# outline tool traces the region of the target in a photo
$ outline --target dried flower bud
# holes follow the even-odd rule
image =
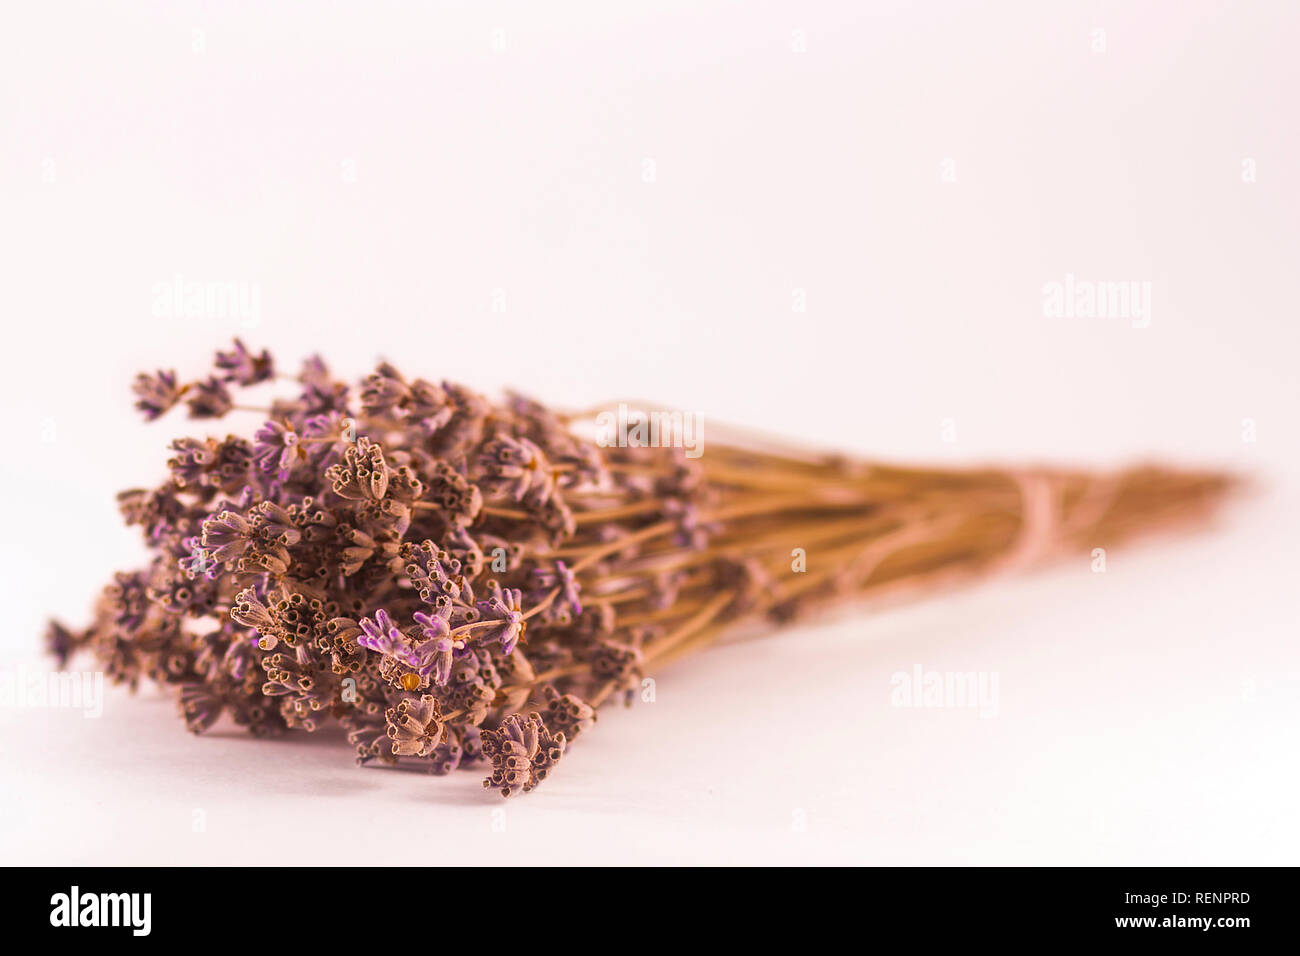
[[[395,708],[386,711],[387,735],[392,741],[392,754],[399,756],[412,756],[423,757],[431,755],[442,739],[443,729],[442,714],[438,700],[430,695],[425,695],[418,698],[403,698]]]
[[[233,407],[234,401],[225,382],[215,377],[196,383],[191,387],[186,402],[189,412],[189,417],[194,419],[219,418],[223,416]]]
[[[137,376],[133,388],[138,397],[136,408],[142,412],[148,421],[155,420],[171,409],[181,400],[186,388],[177,386],[176,372],[160,371],[153,374],[142,373]]]
[[[234,349],[229,352],[218,352],[216,356],[216,367],[226,373],[227,381],[233,381],[242,386],[250,386],[274,378],[274,363],[268,351],[264,350],[259,355],[255,355],[248,350],[242,341],[237,338],[234,341]]]
[[[492,772],[483,782],[484,787],[499,790],[504,798],[515,793],[534,789],[562,757],[566,743],[564,734],[552,734],[536,712],[525,717],[515,714],[507,718],[497,730],[482,731],[483,752],[491,760]]]
[[[332,490],[341,497],[352,500],[381,500],[387,491],[389,480],[389,470],[380,447],[365,437],[358,439],[357,443],[344,451],[342,461],[326,470],[326,478],[331,482]]]

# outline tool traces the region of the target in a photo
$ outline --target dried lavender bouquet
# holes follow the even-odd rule
[[[272,358],[236,342],[206,378],[180,385],[173,371],[137,377],[137,406],[150,421],[183,404],[194,419],[217,419],[237,407],[231,389],[271,381],[292,383],[293,396],[273,401],[256,435],[177,439],[162,486],[118,495],[126,523],[140,527],[153,556],[147,568],[115,574],[84,631],[51,624],[46,640],[62,665],[81,648],[91,652],[111,679],[135,687],[142,678],[177,687],[185,722],[199,734],[224,715],[260,736],[341,724],[363,763],[412,762],[440,775],[462,766],[487,774],[483,784],[506,796],[535,788],[610,698],[635,694],[646,674],[748,622],[783,621],[838,600],[906,588],[935,588],[956,578],[1091,548],[1204,514],[1230,485],[1225,476],[1146,467],[1104,476],[1070,471],[899,468],[781,449],[714,444],[695,460],[673,446],[603,447],[579,436],[582,416],[563,416],[516,394],[498,405],[461,386],[406,377],[386,362],[352,389],[313,357],[293,379],[276,375]]]

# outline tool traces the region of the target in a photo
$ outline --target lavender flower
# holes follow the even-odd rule
[[[526,623],[521,604],[522,595],[520,589],[502,589],[497,587],[492,596],[485,600],[477,602],[476,606],[482,616],[480,623],[487,624],[476,631],[472,635],[477,644],[484,645],[500,642],[502,654],[510,654],[526,629]]]
[[[392,622],[387,612],[382,608],[375,612],[374,618],[360,618],[359,625],[362,633],[356,642],[361,646],[384,655],[398,658],[410,663],[411,659],[410,649],[406,640],[400,629]]]
[[[537,568],[533,572],[539,587],[534,603],[540,603],[548,598],[551,591],[556,591],[557,595],[552,601],[549,609],[556,619],[568,623],[582,615],[583,610],[580,598],[580,587],[577,577],[570,567],[562,560],[557,559],[549,565]]]
[[[429,694],[416,698],[403,698],[397,706],[386,713],[387,734],[392,741],[392,754],[400,756],[425,757],[431,755],[440,742],[443,732],[442,714],[438,700]]]
[[[189,410],[189,417],[196,419],[223,417],[233,406],[234,400],[225,382],[215,377],[211,378],[195,383],[191,388],[186,403]]]
[[[313,355],[304,360],[297,380],[307,387],[330,388],[335,384],[331,379],[328,367],[319,355]]]
[[[45,648],[55,658],[58,668],[64,668],[78,643],[76,636],[56,621],[49,621],[45,636]]]
[[[142,373],[137,376],[133,388],[138,398],[135,407],[142,412],[148,421],[152,421],[160,417],[176,405],[181,399],[187,387],[177,387],[177,377],[174,371],[169,372],[161,370],[153,374]]]
[[[446,684],[451,674],[455,652],[465,647],[465,641],[451,638],[449,624],[443,617],[415,611],[413,618],[421,628],[420,641],[413,650],[411,663],[421,677],[441,686]]]
[[[405,408],[406,416],[425,432],[434,435],[450,422],[454,416],[455,412],[446,393],[442,388],[422,380],[418,379],[410,385],[410,395]]]
[[[491,760],[492,772],[483,782],[483,787],[497,789],[506,798],[519,791],[527,792],[535,788],[564,754],[566,742],[563,734],[552,734],[536,712],[525,717],[518,714],[507,717],[498,730],[482,732],[484,754]]]
[[[330,482],[334,493],[349,500],[382,500],[388,489],[390,474],[381,447],[364,437],[358,439],[357,443],[344,451],[342,461],[327,470],[325,476]]]
[[[216,367],[225,372],[227,381],[234,381],[243,386],[249,386],[272,379],[275,374],[274,363],[268,351],[263,350],[259,356],[251,353],[240,339],[236,338],[234,342],[234,349],[229,352],[218,352],[216,358]]]
[[[275,472],[280,480],[288,478],[295,464],[306,457],[299,443],[300,437],[291,423],[269,421],[254,435],[253,458],[263,472]]]
[[[236,560],[243,556],[250,546],[252,539],[252,525],[243,515],[231,510],[224,510],[202,521],[201,545],[207,549],[215,562],[223,563]]]
[[[264,425],[251,437],[202,435],[172,442],[164,481],[157,488],[125,490],[116,499],[126,523],[140,528],[149,554],[141,566],[112,576],[83,631],[50,624],[45,643],[61,664],[83,649],[112,680],[133,687],[148,679],[176,689],[187,727],[202,733],[224,718],[260,737],[341,725],[361,762],[411,765],[437,774],[488,765],[487,787],[507,796],[534,789],[596,718],[598,705],[637,689],[643,676],[737,623],[771,621],[879,584],[880,556],[918,512],[933,513],[946,493],[967,532],[958,539],[922,526],[909,541],[928,545],[916,567],[930,571],[996,567],[1016,543],[1012,491],[1029,479],[962,472],[900,473],[713,445],[709,460],[687,461],[679,448],[597,447],[570,430],[568,419],[517,395],[498,405],[456,383],[407,377],[385,362],[357,387],[338,380],[314,357],[269,405]],[[1113,478],[1110,510],[1070,534],[1109,541],[1161,514],[1192,514],[1223,492],[1223,478],[1149,469]],[[199,419],[219,418],[232,407],[231,389],[272,380],[274,361],[238,340],[216,358],[217,374],[180,385],[173,371],[141,375],[133,383],[137,407],[151,420],[184,402]],[[796,575],[783,551],[806,537],[832,555]],[[1093,478],[1052,473],[1080,501]],[[891,583],[910,572],[911,551],[887,563]],[[850,528],[870,527],[881,526],[855,543]],[[998,528],[986,541],[968,529]]]
[[[546,705],[546,723],[560,732],[570,741],[587,729],[596,721],[595,709],[574,694],[562,694],[549,684],[545,689]]]
[[[217,459],[217,443],[213,441],[199,441],[192,439],[177,439],[171,446],[175,453],[174,457],[168,460],[168,466],[179,487],[183,488],[201,485]]]
[[[537,446],[527,439],[502,436],[487,443],[481,452],[478,461],[482,474],[482,483],[504,496],[517,501],[548,487],[551,480],[550,471],[543,453]]]
[[[387,363],[381,363],[375,372],[364,380],[361,391],[361,401],[363,409],[370,414],[390,413],[411,399],[411,390],[399,372]]]
[[[202,577],[208,580],[216,580],[220,575],[222,570],[219,562],[201,545],[201,536],[194,536],[184,539],[183,543],[190,553],[178,562],[178,567],[192,580],[198,577]]]
[[[188,729],[197,734],[208,730],[220,716],[224,708],[222,699],[205,685],[195,683],[183,686],[180,699],[181,707]]]

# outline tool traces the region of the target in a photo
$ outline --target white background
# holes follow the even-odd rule
[[[1288,3],[692,3],[332,3],[7,6],[0,22],[0,265],[4,294],[3,608],[0,665],[31,667],[49,614],[80,625],[112,570],[138,563],[143,550],[115,513],[115,491],[160,480],[169,440],[192,429],[180,418],[143,426],[129,406],[132,374],[161,365],[194,376],[233,333],[293,364],[316,349],[350,377],[384,356],[408,371],[493,391],[509,385],[567,407],[640,396],[698,411],[708,421],[732,422],[885,460],[1110,464],[1150,457],[1250,472],[1259,486],[1206,533],[1112,552],[1105,575],[1079,561],[892,609],[855,613],[708,652],[659,675],[657,702],[606,712],[538,793],[506,803],[481,791],[475,772],[444,778],[355,768],[341,739],[257,742],[226,726],[196,740],[163,694],[110,692],[101,720],[66,711],[0,708],[0,859],[26,863],[1293,863],[1297,862],[1297,375],[1296,263],[1300,248],[1300,143],[1295,122],[1300,10]],[[1068,275],[1153,283],[1152,321],[1044,318],[1041,288]],[[154,317],[152,287],[175,276],[257,283],[263,302],[257,323]],[[915,668],[998,673],[998,713],[891,708],[889,676]]]

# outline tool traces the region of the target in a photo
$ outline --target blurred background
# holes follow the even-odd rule
[[[1258,486],[1205,533],[1115,551],[1100,574],[1087,561],[710,651],[660,676],[656,702],[608,711],[541,792],[502,807],[469,772],[442,779],[354,768],[345,742],[261,744],[233,732],[193,740],[163,694],[110,692],[99,720],[64,711],[0,706],[0,852],[13,863],[475,862],[489,847],[500,862],[1295,863],[1300,672],[1296,591],[1298,347],[1294,270],[1300,250],[1300,137],[1294,119],[1300,8],[1284,2],[638,3],[46,3],[0,13],[0,272],[8,307],[0,370],[12,448],[0,461],[5,517],[0,667],[36,667],[46,617],[80,625],[112,571],[139,563],[144,551],[115,511],[116,491],[161,480],[170,440],[208,427],[176,417],[145,426],[131,407],[130,378],[147,368],[197,375],[236,334],[290,368],[315,351],[348,377],[386,357],[411,373],[495,392],[507,385],[563,407],[640,397],[695,411],[708,423],[732,423],[885,461],[1111,464],[1152,458],[1250,473]],[[894,707],[890,677],[915,670],[998,674],[996,712]],[[1119,315],[1058,314],[1052,290],[1118,282],[1139,294]],[[235,282],[248,306],[238,314],[168,309],[169,288]],[[250,413],[219,430],[257,427]]]

